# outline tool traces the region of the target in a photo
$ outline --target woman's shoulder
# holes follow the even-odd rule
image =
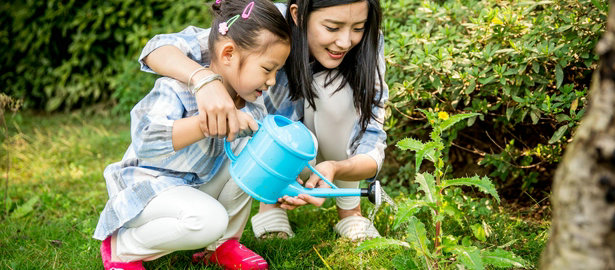
[[[286,15],[287,5],[284,3],[274,3],[275,5],[282,14],[284,16]]]
[[[197,39],[203,39],[207,40],[211,28],[202,28],[195,26],[191,25],[179,32],[179,34],[196,36]]]
[[[184,83],[180,81],[170,77],[163,76],[163,77],[158,78],[155,82],[154,89],[151,90],[155,90],[163,91],[168,90],[172,90],[175,92],[181,92],[186,91],[190,92],[188,86]]]

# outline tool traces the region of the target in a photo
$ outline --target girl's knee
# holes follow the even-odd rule
[[[212,237],[216,239],[222,236],[226,231],[228,224],[228,215],[226,209],[221,204],[218,203],[214,204],[210,204],[206,206],[203,205],[197,206],[185,211],[179,218],[181,226],[183,227],[194,235],[195,239],[211,239]]]

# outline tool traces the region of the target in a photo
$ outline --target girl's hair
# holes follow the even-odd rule
[[[212,10],[214,16],[208,42],[209,50],[214,54],[214,43],[219,40],[222,35],[219,30],[220,23],[227,22],[235,16],[239,16],[229,27],[224,36],[230,38],[239,48],[250,51],[261,53],[265,52],[270,45],[281,40],[290,44],[290,28],[282,14],[270,0],[224,0],[216,1],[212,6]],[[267,30],[274,34],[280,40],[271,40],[262,44],[258,44],[258,36],[262,30]],[[242,14],[251,8],[247,6],[252,2],[254,2],[248,17],[243,19]]]
[[[363,36],[361,40],[344,58],[341,64],[336,68],[340,72],[333,76],[327,76],[325,87],[334,81],[338,76],[342,76],[342,83],[336,92],[342,89],[347,82],[353,90],[354,105],[360,114],[361,132],[365,131],[371,118],[376,118],[371,106],[379,106],[384,84],[378,65],[378,50],[381,20],[382,16],[379,0],[288,0],[286,19],[291,29],[292,39],[291,52],[286,62],[285,69],[289,80],[290,96],[293,100],[304,98],[316,110],[314,99],[318,97],[312,87],[313,76],[312,72],[326,69],[316,61],[313,67],[309,66],[311,61],[308,44],[307,30],[308,18],[313,11],[323,8],[365,1],[368,5],[368,15]],[[292,4],[298,4],[297,25],[293,20],[289,9]],[[378,79],[380,84],[380,90],[378,93],[375,87]]]

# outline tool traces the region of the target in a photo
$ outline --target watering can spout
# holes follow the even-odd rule
[[[300,194],[307,194],[314,197],[320,197],[324,198],[331,197],[358,196],[367,197],[369,201],[376,205],[380,205],[382,196],[380,182],[376,180],[369,184],[367,188],[356,189],[348,188],[305,188],[296,182],[287,186],[281,193],[282,194],[294,197]]]
[[[379,205],[381,204],[382,192],[381,186],[379,181],[375,180],[369,184],[368,188],[362,188],[361,191],[361,196],[363,196],[368,197],[369,201],[373,203],[375,205]]]

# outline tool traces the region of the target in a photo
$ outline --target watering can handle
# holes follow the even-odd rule
[[[336,186],[326,178],[319,172],[310,164],[308,162],[308,168],[312,171],[333,189],[337,189],[338,187]]]
[[[230,142],[224,140],[224,148],[227,156],[231,161],[232,162],[236,161],[237,157],[233,152],[230,147]]]
[[[224,141],[224,147],[226,154],[228,157],[232,162],[236,161],[237,157],[233,152],[231,149],[230,144],[230,142],[226,141],[226,138]],[[258,120],[254,120],[257,122],[259,129],[262,127],[262,122]]]

